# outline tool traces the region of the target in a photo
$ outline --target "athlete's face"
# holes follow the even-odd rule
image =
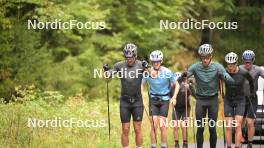
[[[136,58],[134,57],[126,57],[126,59],[128,66],[133,66],[135,62]]]
[[[160,68],[162,61],[153,61],[152,64],[155,70],[158,70]]]
[[[209,56],[201,56],[201,60],[204,67],[208,67],[211,62],[212,58],[212,55],[207,55]]]
[[[245,68],[249,70],[252,68],[253,62],[251,61],[244,61]]]
[[[233,63],[231,64],[227,64],[227,68],[229,72],[235,72],[237,68],[238,64],[237,63]]]

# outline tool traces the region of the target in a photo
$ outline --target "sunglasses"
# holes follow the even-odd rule
[[[153,64],[157,64],[161,63],[161,61],[152,61]]]
[[[250,61],[247,61],[243,63],[247,64],[252,64],[252,62]]]
[[[133,57],[124,57],[128,60],[131,60],[135,58]]]
[[[238,64],[236,63],[229,63],[226,65],[232,66],[236,66]]]
[[[201,56],[200,58],[203,60],[208,59],[212,58],[210,57],[212,56]]]

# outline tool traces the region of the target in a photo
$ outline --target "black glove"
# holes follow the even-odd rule
[[[143,60],[142,63],[143,68],[145,68],[145,70],[148,66],[148,62],[145,60]]]
[[[106,71],[110,70],[110,68],[108,64],[104,64],[103,67],[104,71]]]
[[[218,78],[220,79],[224,79],[224,77],[223,73],[219,70],[218,69],[217,74]]]
[[[187,77],[188,73],[187,71],[184,71],[181,76],[182,77]]]
[[[179,82],[181,82],[187,79],[188,72],[186,71],[184,72],[183,72],[177,80]]]

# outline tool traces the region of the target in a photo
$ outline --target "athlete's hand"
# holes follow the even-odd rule
[[[143,68],[146,69],[148,66],[148,62],[145,60],[143,60],[142,63]]]
[[[187,77],[188,73],[187,71],[184,71],[181,76],[182,77]]]
[[[176,102],[176,97],[172,97],[170,101],[170,103],[174,106],[175,106],[177,101]]]
[[[103,70],[106,71],[110,70],[110,68],[108,64],[104,64],[103,66]]]
[[[219,79],[223,79],[224,77],[223,73],[219,70],[217,70],[217,75]]]

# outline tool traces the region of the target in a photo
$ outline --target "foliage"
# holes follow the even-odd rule
[[[111,67],[117,62],[123,60],[122,49],[125,44],[131,42],[136,44],[139,48],[139,60],[147,59],[150,52],[157,49],[162,50],[165,56],[164,65],[175,71],[182,71],[197,60],[197,47],[205,41],[213,44],[216,59],[222,62],[226,53],[230,51],[237,52],[240,56],[245,49],[253,49],[256,53],[256,65],[264,65],[264,47],[263,40],[264,28],[263,1],[236,0],[161,0],[157,1],[152,0],[49,0],[0,0],[0,7],[0,126],[0,145],[7,147],[54,147],[58,145],[65,147],[120,147],[119,140],[108,143],[106,126],[102,129],[55,128],[28,128],[25,124],[29,117],[48,119],[59,117],[66,119],[73,117],[79,117],[83,119],[107,119],[106,94],[106,82],[98,77],[94,78],[94,70],[101,70],[103,63],[108,63]],[[238,21],[238,30],[211,30],[207,28],[203,30],[186,30],[176,29],[160,30],[160,20],[168,20],[174,22],[184,21],[190,18],[200,20],[207,19],[214,22]],[[57,20],[64,22],[72,20],[84,22],[106,22],[106,28],[101,30],[89,29],[28,29],[28,20],[35,20],[39,22],[49,22]],[[110,82],[110,97],[111,115],[113,122],[112,127],[113,139],[119,139],[120,127],[118,103],[120,92],[120,82],[117,78]],[[150,126],[145,114],[143,123],[148,131]],[[169,143],[173,143],[173,137],[169,136]],[[149,140],[143,144],[149,147]],[[148,136],[148,132],[144,132],[144,138]],[[88,138],[92,143],[87,142]],[[208,138],[208,132],[205,137]]]

